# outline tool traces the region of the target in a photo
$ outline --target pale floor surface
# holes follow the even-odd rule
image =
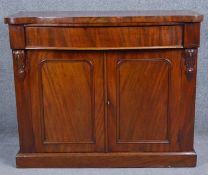
[[[15,169],[15,155],[18,150],[18,140],[17,136],[12,133],[1,133],[0,136],[0,175],[57,175],[95,175],[208,175],[208,136],[202,136],[196,135],[195,140],[195,148],[198,155],[198,162],[196,168],[111,168],[113,169],[107,168],[105,169],[101,168],[75,169],[77,168],[72,169],[68,168],[62,169]]]

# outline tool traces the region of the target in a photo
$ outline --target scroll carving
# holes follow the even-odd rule
[[[13,50],[13,54],[15,61],[15,62],[17,66],[17,74],[20,79],[24,79],[25,77],[25,61],[26,63],[25,58],[24,50],[15,50],[14,52]]]
[[[186,49],[185,52],[185,65],[186,69],[185,72],[186,70],[186,75],[188,80],[192,80],[194,74],[195,60],[196,50],[194,49]]]

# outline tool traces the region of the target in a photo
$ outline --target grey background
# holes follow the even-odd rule
[[[50,0],[0,0],[0,132],[1,152],[0,156],[3,162],[10,165],[11,160],[13,162],[12,166],[14,166],[14,156],[18,148],[17,131],[16,112],[14,87],[11,51],[9,47],[9,42],[7,26],[3,22],[3,17],[21,11],[49,11],[54,10],[65,11],[69,10],[74,11],[81,10],[79,11],[100,10],[176,10],[193,10],[205,15],[201,28],[201,46],[199,50],[197,86],[196,109],[196,118],[195,131],[196,135],[202,135],[197,138],[199,138],[203,135],[208,134],[208,67],[208,4],[208,0],[122,0]],[[107,171],[97,170],[92,174],[107,173]],[[181,174],[190,174],[191,169],[186,171],[180,171]],[[199,140],[195,142],[201,150]],[[205,169],[201,168],[198,173],[203,173]],[[126,174],[126,171],[119,171],[119,174]],[[137,171],[133,170],[129,174],[136,174]],[[74,175],[77,172],[72,170],[69,172]],[[150,174],[154,171],[149,171],[144,174]],[[171,174],[168,170],[163,174]],[[116,174],[117,171],[111,171],[112,174]],[[45,171],[52,175],[52,171]],[[17,170],[21,174],[25,174],[21,171]],[[158,174],[162,173],[157,169]],[[204,156],[202,152],[200,156]],[[0,172],[1,170],[1,163],[0,165]],[[200,139],[204,141],[204,138]]]

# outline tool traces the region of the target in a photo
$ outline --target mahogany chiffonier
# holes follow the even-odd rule
[[[19,132],[20,150],[16,158],[17,167],[184,167],[191,167],[196,165],[196,154],[193,147],[197,54],[200,41],[200,26],[203,16],[191,11],[110,11],[105,12],[21,12],[5,18],[5,23],[9,24],[10,42],[13,54],[14,70],[18,124]]]

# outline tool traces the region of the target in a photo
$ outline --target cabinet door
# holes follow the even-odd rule
[[[168,50],[158,51],[154,50],[148,51],[134,51],[112,52],[107,55],[107,78],[108,84],[107,88],[108,94],[108,139],[109,151],[135,151],[142,152],[189,151],[193,150],[192,144],[194,116],[194,104],[195,92],[194,88],[195,78],[195,74],[192,80],[188,80],[186,76],[182,49],[176,49],[172,51]]]
[[[103,55],[97,52],[90,52],[56,51],[27,51],[27,58],[29,63],[30,71],[29,75],[30,79],[31,99],[33,127],[35,138],[35,144],[36,152],[100,152],[104,150],[104,110],[103,75]]]

